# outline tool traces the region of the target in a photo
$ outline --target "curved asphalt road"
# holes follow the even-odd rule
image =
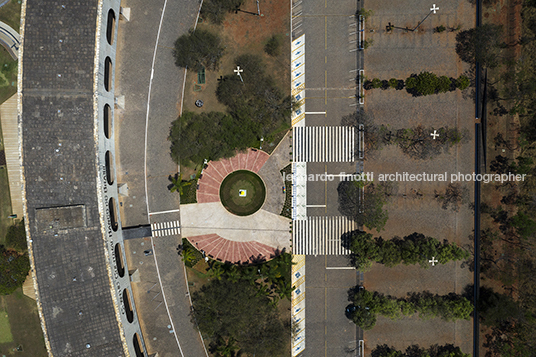
[[[177,166],[169,156],[170,143],[167,139],[171,122],[178,117],[184,77],[184,71],[175,67],[172,50],[175,40],[196,24],[200,2],[183,0],[154,0],[150,2],[139,0],[127,0],[122,6],[131,8],[131,18],[129,23],[123,22],[120,36],[116,69],[118,88],[115,95],[125,95],[125,110],[117,110],[120,123],[114,127],[119,128],[118,163],[117,173],[119,182],[126,182],[129,187],[129,196],[122,199],[123,226],[132,226],[142,224],[179,220],[179,204],[178,195],[170,194],[168,176],[177,172]],[[177,356],[187,357],[207,355],[199,334],[190,321],[190,302],[184,267],[176,252],[181,237],[175,235],[152,238],[154,257],[164,304],[167,313],[177,346]]]

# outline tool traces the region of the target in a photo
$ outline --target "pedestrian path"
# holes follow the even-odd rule
[[[292,278],[292,286],[295,287],[292,296],[292,318],[293,330],[296,331],[293,338],[292,345],[292,356],[294,357],[301,353],[305,348],[305,255],[293,255]]]
[[[358,229],[356,223],[343,216],[331,216],[329,217],[321,216],[319,217],[307,217],[307,219],[293,221],[293,250],[294,254],[305,255],[345,255],[350,254],[350,251],[341,245],[341,236],[345,233]]]
[[[187,238],[191,244],[211,258],[223,262],[228,262],[234,264],[247,264],[256,263],[272,259],[281,252],[267,245],[254,241],[243,241],[245,242],[232,241],[221,237],[217,234],[205,234],[207,235],[192,236]]]
[[[356,158],[356,141],[357,137],[355,127],[343,126],[325,126],[299,127],[295,126],[293,129],[293,134],[294,162],[353,162]]]
[[[219,189],[222,182],[226,176],[232,172],[239,170],[248,170],[257,173],[269,159],[270,155],[263,151],[255,149],[248,149],[243,152],[238,152],[234,157],[209,162],[203,171],[201,176],[198,181],[197,199],[197,203],[220,202]]]
[[[161,222],[159,222],[151,223],[152,238],[153,237],[161,237],[173,235],[179,235],[180,233],[180,225],[178,220],[175,221]]]

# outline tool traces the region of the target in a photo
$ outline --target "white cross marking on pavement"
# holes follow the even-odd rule
[[[429,134],[433,137],[433,138],[435,141],[436,137],[439,137],[439,133],[438,135],[437,130],[434,130],[434,133]]]
[[[438,262],[437,258],[436,260],[435,257],[432,257],[431,261],[430,259],[429,262],[430,263],[433,265],[431,266],[435,266],[435,263],[439,263]]]
[[[436,4],[433,4],[433,8],[429,9],[434,12],[434,15],[438,9],[439,10],[438,6],[436,9]]]

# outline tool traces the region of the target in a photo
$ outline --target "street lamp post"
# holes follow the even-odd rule
[[[406,31],[410,31],[414,32],[432,13],[436,14],[436,11],[439,10],[439,7],[436,7],[436,4],[433,4],[432,8],[430,8],[430,12],[419,22],[415,28],[411,29],[407,27],[406,28],[398,27],[393,25],[389,22],[388,26],[386,26],[387,31],[390,31],[395,28],[397,29],[401,29]]]

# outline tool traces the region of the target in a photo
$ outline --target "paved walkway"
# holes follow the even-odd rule
[[[244,152],[240,152],[230,158],[210,162],[200,178],[198,182],[199,188],[197,192],[197,197],[198,203],[219,202],[219,189],[222,182],[227,175],[234,171],[241,170],[248,170],[257,173],[269,159],[269,155],[262,151],[254,149],[249,149]],[[268,186],[270,183],[264,183]]]
[[[9,53],[14,60],[18,60],[18,53],[20,45],[20,37],[18,32],[5,23],[0,21],[0,42],[2,45]]]
[[[0,106],[0,115],[4,142],[4,146],[11,198],[12,214],[16,214],[19,219],[23,217],[21,182],[20,180],[21,174],[19,155],[19,139],[17,115],[17,96],[14,95]]]
[[[278,255],[278,250],[264,244],[255,241],[239,242],[225,239],[216,234],[207,234],[209,235],[195,236],[187,239],[199,250],[203,250],[209,257],[223,262],[227,262],[235,264],[247,264],[255,262],[267,260],[273,258]]]
[[[289,219],[262,209],[249,216],[241,217],[228,212],[220,202],[213,202],[209,203],[202,203],[183,205],[181,207],[181,232],[184,237],[193,238],[210,234],[216,234],[221,237],[228,240],[238,242],[246,242],[253,241],[261,243],[273,248],[281,250],[285,248],[290,249],[290,232],[289,234],[290,223]]]

